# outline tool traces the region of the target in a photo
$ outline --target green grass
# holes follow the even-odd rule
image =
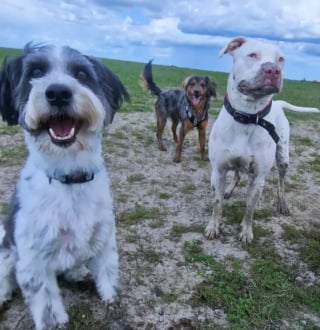
[[[121,111],[125,112],[138,111],[153,111],[153,98],[149,92],[141,90],[140,75],[144,67],[145,63],[108,59],[102,59],[100,60],[118,75],[128,90],[131,98],[131,103],[127,103],[123,104]],[[178,87],[182,87],[182,82],[188,75],[195,74],[207,75],[214,80],[218,87],[218,95],[223,96],[226,91],[228,73],[220,72],[215,72],[207,70],[202,70],[172,66],[168,66],[158,65],[155,61],[153,64],[153,73],[154,79],[158,86],[162,88]],[[291,80],[285,79],[281,93],[275,96],[275,99],[284,99],[289,102],[298,105],[302,105],[315,107],[319,107],[320,102],[319,85],[312,82]],[[17,49],[0,48],[0,64],[6,56],[12,56],[17,54],[21,51]],[[317,114],[304,114],[290,113],[288,117],[295,116],[301,119],[311,116],[311,118],[318,119]],[[222,100],[220,99],[216,101],[212,101],[212,107],[217,108],[221,106]],[[151,59],[146,58],[145,62],[147,62]]]
[[[92,306],[88,303],[83,303],[79,305],[72,305],[68,310],[69,317],[70,321],[67,325],[66,330],[82,330],[84,329],[89,330],[108,329],[105,324],[103,324],[101,320],[97,320],[94,316],[93,309],[92,311]]]
[[[284,224],[282,227],[284,231],[283,236],[286,240],[298,246],[298,250],[302,259],[307,263],[311,270],[316,271],[314,272],[320,273],[319,253],[320,249],[320,228],[313,228],[308,230],[304,229],[298,229],[292,226]]]
[[[162,215],[159,208],[148,208],[143,206],[139,204],[136,204],[133,209],[123,212],[118,215],[117,220],[120,224],[124,224],[130,226],[138,223],[143,220],[158,220]]]
[[[10,165],[19,164],[26,158],[27,154],[27,150],[25,145],[23,144],[18,144],[20,145],[11,146],[7,146],[0,149],[0,161],[2,165]]]
[[[297,270],[294,266],[290,266],[277,255],[272,248],[255,246],[254,249],[265,250],[261,252],[254,252],[254,258],[248,274],[241,269],[241,263],[233,257],[227,257],[221,262],[203,252],[202,242],[198,240],[184,242],[183,248],[186,261],[193,264],[205,267],[205,276],[203,280],[196,288],[191,300],[193,307],[207,305],[214,309],[223,309],[230,323],[229,329],[280,329],[284,319],[293,321],[297,311],[303,311],[307,307],[317,315],[320,311],[320,286],[305,287],[295,281]],[[248,252],[253,251],[252,246]]]
[[[183,234],[192,232],[195,233],[203,233],[204,229],[204,226],[202,225],[196,224],[192,224],[188,226],[180,224],[174,224],[171,229],[170,238],[180,238]]]
[[[320,172],[320,154],[314,154],[314,159],[308,163],[311,165],[312,170],[316,172]]]

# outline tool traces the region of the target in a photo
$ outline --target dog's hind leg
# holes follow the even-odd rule
[[[172,118],[172,128],[171,126],[174,141],[177,143],[178,143],[178,138],[176,132],[179,121],[178,119]]]
[[[211,178],[211,186],[214,193],[214,201],[213,206],[212,217],[205,229],[205,235],[208,239],[212,239],[219,236],[220,230],[220,224],[222,220],[222,214],[224,194],[225,189],[226,177],[226,171],[218,172],[214,167],[212,171]]]
[[[167,120],[167,118],[162,117],[158,115],[157,116],[157,133],[156,133],[158,145],[159,150],[163,151],[167,151],[166,147],[163,144],[162,136],[164,128],[166,124]]]

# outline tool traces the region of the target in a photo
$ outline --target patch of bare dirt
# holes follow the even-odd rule
[[[160,152],[157,147],[155,136],[155,118],[153,113],[118,113],[105,135],[104,141],[105,159],[111,181],[114,200],[114,209],[118,223],[117,236],[120,259],[120,269],[121,291],[118,303],[112,310],[107,309],[92,292],[70,287],[64,283],[61,290],[67,306],[88,302],[94,310],[94,315],[105,323],[104,329],[196,329],[196,325],[204,321],[210,320],[217,325],[227,325],[226,316],[222,310],[205,307],[192,307],[190,300],[195,287],[204,278],[192,266],[186,262],[183,253],[184,241],[201,240],[205,252],[220,260],[230,254],[241,261],[245,270],[251,259],[238,238],[239,230],[237,225],[225,225],[221,237],[212,241],[206,240],[202,232],[198,231],[184,233],[177,237],[172,234],[172,227],[177,225],[205,227],[211,216],[213,194],[210,187],[210,164],[200,160],[199,148],[196,129],[187,136],[182,154],[182,161],[178,164],[172,162],[175,147],[168,124],[164,134],[168,152]],[[274,214],[269,221],[260,221],[259,225],[270,230],[274,245],[280,255],[290,264],[298,262],[301,266],[301,281],[308,281],[312,284],[319,283],[319,279],[300,258],[295,248],[282,238],[282,225],[286,223],[303,230],[319,225],[320,213],[319,204],[320,182],[319,173],[313,172],[307,164],[320,147],[320,134],[317,123],[298,120],[294,120],[291,126],[291,163],[287,178],[288,188],[287,198],[291,208],[291,215],[286,217]],[[18,292],[13,300],[6,305],[0,315],[1,322],[0,329],[32,329],[33,325],[28,311]],[[8,202],[21,166],[0,166],[0,198],[2,204]],[[277,173],[274,169],[267,179],[266,186],[258,207],[262,209],[274,209],[277,179]],[[140,219],[132,223],[119,221],[124,214],[131,212],[138,205],[148,209],[157,209],[158,215],[156,219]],[[236,200],[244,200],[246,190],[244,185],[240,185],[227,203],[232,203]],[[313,142],[312,148],[296,143],[302,137],[311,137]],[[14,144],[15,140],[0,136],[0,145]],[[163,299],[170,296],[175,298],[168,300]],[[20,132],[16,139],[21,140]],[[207,134],[209,135],[211,120]]]

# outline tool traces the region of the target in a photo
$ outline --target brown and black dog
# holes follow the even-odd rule
[[[157,86],[153,80],[152,71],[152,61],[149,61],[145,66],[142,74],[142,78],[145,86],[152,94],[157,96],[158,98],[155,104],[155,108],[157,124],[157,138],[159,150],[166,151],[162,138],[162,134],[168,117],[172,119],[172,131],[174,140],[177,144],[175,155],[173,161],[180,162],[183,143],[185,137],[188,132],[195,127],[198,129],[198,135],[200,147],[200,151],[202,160],[209,160],[205,150],[205,137],[208,120],[208,111],[210,104],[210,96],[216,96],[216,84],[207,76],[203,76],[193,75],[186,78],[183,83],[184,90],[180,89],[174,89],[162,90]],[[181,124],[178,137],[176,131],[179,121]]]

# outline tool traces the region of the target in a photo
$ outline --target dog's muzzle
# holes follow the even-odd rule
[[[243,94],[253,96],[256,100],[267,95],[275,94],[280,92],[282,85],[282,72],[278,65],[271,63],[267,62],[267,63],[262,64],[260,70],[252,80],[253,81],[245,80],[241,80],[238,85],[238,90]]]
[[[45,93],[46,99],[48,103],[53,110],[53,114],[48,118],[45,124],[48,128],[48,132],[52,142],[60,146],[67,146],[71,144],[76,140],[76,136],[81,126],[81,121],[74,116],[70,114],[71,102],[72,104],[73,96],[72,90],[68,86],[61,84],[51,84],[47,89]]]

